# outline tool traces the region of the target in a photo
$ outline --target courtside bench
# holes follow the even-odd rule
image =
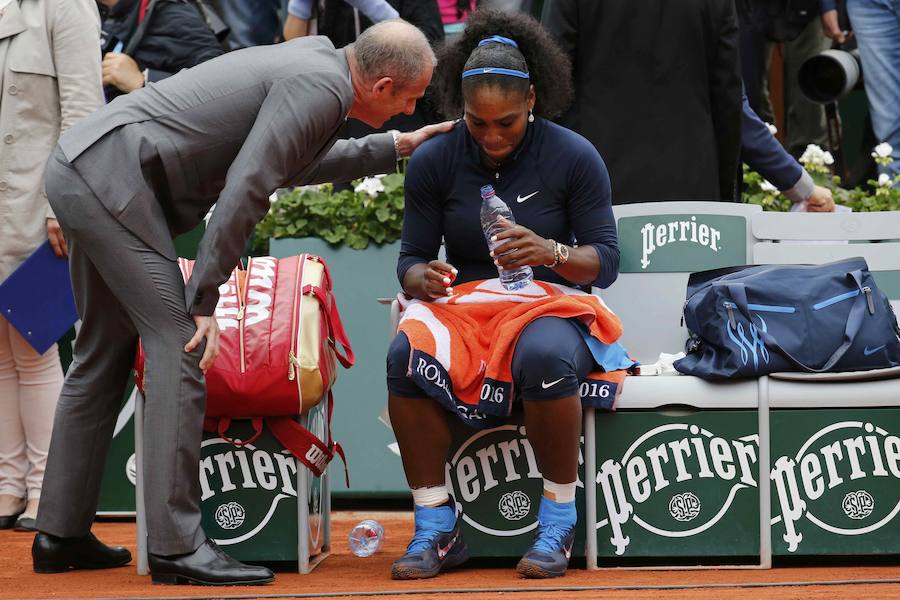
[[[900,554],[900,437],[900,368],[879,371],[814,375],[795,373],[772,374],[768,379],[771,443],[772,542],[775,559],[830,555],[866,556]],[[895,241],[900,233],[900,211],[868,213],[806,214],[763,213],[753,218],[755,264],[805,263],[814,265],[863,255],[879,287],[888,296],[896,314],[900,308],[900,244]]]
[[[595,450],[589,453],[586,470],[593,475],[586,499],[588,515],[595,514],[594,523],[588,523],[588,567],[767,567],[770,563],[766,521],[760,517],[767,509],[767,422],[759,404],[763,380],[708,382],[692,376],[664,375],[627,377],[614,414],[586,410],[585,431],[593,434]],[[691,272],[750,263],[754,242],[751,219],[762,211],[759,206],[714,202],[664,202],[615,206],[620,250],[620,274],[614,285],[599,294],[624,323],[623,346],[644,366],[657,362],[660,353],[674,354],[683,350],[688,331],[680,324],[687,282]]]

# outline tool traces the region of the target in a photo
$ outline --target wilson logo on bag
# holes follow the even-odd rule
[[[249,258],[246,269],[235,269],[228,281],[219,288],[220,296],[214,315],[220,329],[220,352],[213,366],[206,371],[207,397],[205,428],[241,447],[258,439],[264,422],[275,437],[316,475],[320,476],[336,453],[343,457],[343,449],[331,439],[330,423],[333,406],[331,388],[335,380],[336,363],[348,369],[355,359],[340,318],[333,294],[331,277],[325,262],[318,256],[306,254],[279,259],[268,257]],[[318,439],[293,419],[322,402],[327,397],[328,424],[324,440]],[[240,442],[229,440],[226,433],[232,419],[251,419],[256,434],[251,438]],[[143,353],[141,348],[136,365],[136,378],[139,389],[143,390]],[[194,261],[178,259],[185,282],[190,278]]]

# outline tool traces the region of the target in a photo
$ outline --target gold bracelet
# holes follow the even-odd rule
[[[551,245],[552,251],[554,256],[554,260],[552,264],[545,264],[544,266],[548,268],[554,268],[559,265],[560,256],[558,248],[559,248],[559,244],[551,239],[547,241],[549,241]]]

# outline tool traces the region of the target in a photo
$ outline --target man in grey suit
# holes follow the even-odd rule
[[[204,373],[218,354],[218,329],[213,315],[220,287],[237,263],[254,226],[267,212],[270,194],[281,186],[343,180],[394,170],[396,160],[450,124],[432,126],[410,133],[385,132],[357,140],[337,140],[339,129],[349,115],[377,128],[394,113],[412,113],[431,79],[435,58],[422,32],[403,21],[386,21],[367,30],[354,44],[337,51],[326,38],[308,38],[226,54],[116,100],[67,131],[48,163],[45,189],[68,241],[72,282],[82,326],[75,343],[74,356],[57,409],[32,555],[35,572],[120,566],[132,559],[127,549],[105,546],[89,532],[99,496],[102,471],[139,335],[145,349],[145,437],[148,445],[144,465],[150,566],[155,583],[252,584],[273,581],[270,570],[244,565],[221,552],[201,529],[198,470],[205,399]],[[192,276],[185,287],[171,238],[196,227],[215,202],[216,207],[201,243]]]

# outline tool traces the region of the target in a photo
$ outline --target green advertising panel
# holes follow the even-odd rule
[[[900,408],[866,408],[854,410],[778,410],[771,413],[772,544],[775,556],[838,554],[842,555],[897,554],[900,550],[900,487]]]
[[[241,561],[298,561],[298,461],[264,428],[263,435],[249,443],[237,445],[231,441],[249,440],[254,435],[249,421],[234,421],[227,432],[228,440],[211,433],[204,434],[200,470],[202,523],[204,531],[232,556]],[[325,541],[322,487],[322,481],[301,465],[301,477],[306,477],[308,489],[303,499],[309,511],[308,543],[311,557],[321,552]],[[316,422],[323,426],[324,407],[314,409]],[[310,429],[318,435],[323,434],[314,427]]]
[[[596,420],[597,456],[597,533],[599,558],[696,557],[714,561],[716,557],[759,556],[758,423],[756,411],[726,411],[722,410],[669,415],[648,411],[620,412],[598,415]]]
[[[621,253],[620,273],[657,272],[692,272],[744,264],[746,256],[747,221],[741,216],[696,214],[671,214],[623,217],[618,220],[618,242]]]
[[[539,504],[543,489],[543,478],[536,461],[534,451],[527,438],[522,413],[516,412],[508,425],[480,431],[469,427],[457,419],[450,416],[452,440],[450,453],[446,467],[446,479],[451,494],[455,499],[463,536],[472,557],[521,557],[531,545],[536,531]],[[579,455],[580,466],[576,494],[576,505],[579,519],[572,553],[573,557],[584,556],[584,526],[585,518],[583,457]]]
[[[114,436],[104,468],[103,478],[97,510],[98,514],[110,516],[135,514],[135,491],[136,473],[134,427],[134,409],[136,389],[130,376],[127,389],[125,402],[120,410],[114,431]]]

